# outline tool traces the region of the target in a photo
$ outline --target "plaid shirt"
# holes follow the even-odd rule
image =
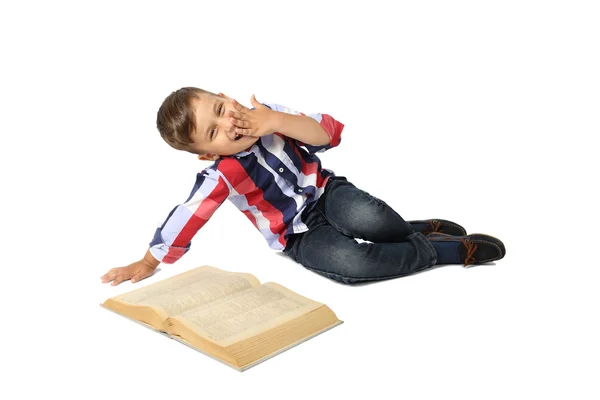
[[[312,209],[323,192],[328,179],[335,172],[321,167],[321,162],[315,153],[323,152],[339,145],[344,125],[327,114],[316,113],[307,115],[315,119],[330,136],[330,144],[315,146],[306,144],[277,132],[261,137],[249,148],[231,156],[222,156],[211,165],[198,173],[195,184],[186,201],[172,209],[163,223],[158,227],[150,244],[150,251],[155,258],[164,263],[174,263],[188,251],[193,237],[225,200],[231,201],[252,223],[258,229],[272,249],[284,250],[289,235],[307,231],[308,227],[301,220],[302,212]],[[276,104],[264,104],[275,111],[299,115],[304,114]]]

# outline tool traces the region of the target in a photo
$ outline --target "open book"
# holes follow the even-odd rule
[[[274,282],[262,284],[251,274],[230,272],[207,266],[202,266],[144,287],[107,299],[102,306],[130,318],[217,359],[232,367],[242,371],[337,325],[342,323],[328,306],[299,295]]]

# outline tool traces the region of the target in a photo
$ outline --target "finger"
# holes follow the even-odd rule
[[[256,108],[258,108],[262,106],[262,104],[257,101],[254,94],[251,97],[251,104]]]
[[[236,110],[242,112],[250,110],[238,102],[234,99],[232,100],[232,104]]]
[[[225,98],[229,100],[234,100],[224,94],[220,92],[218,95],[221,97]]]
[[[125,276],[123,275],[118,275],[114,281],[113,281],[111,285],[114,286],[119,284],[125,280],[126,280]]]
[[[134,283],[139,281],[145,278],[151,274],[148,273],[143,270],[140,270],[139,272],[134,275],[131,279],[131,282]]]
[[[111,271],[106,274],[101,278],[103,283],[105,283],[111,281],[115,278],[116,274],[116,271]]]
[[[102,278],[102,279],[106,277],[112,272],[116,270],[116,268],[112,268],[100,278]]]
[[[250,125],[248,121],[239,120],[234,118],[230,118],[230,120],[236,127],[243,128],[248,128]]]
[[[251,129],[236,128],[235,131],[236,133],[249,136],[253,136],[252,135]]]
[[[238,119],[241,119],[243,117],[242,113],[236,112],[232,110],[229,110],[228,112],[228,116],[231,117]]]

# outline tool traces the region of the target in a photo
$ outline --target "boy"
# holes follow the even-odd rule
[[[284,251],[288,256],[308,269],[339,282],[349,283],[387,279],[409,275],[437,264],[477,264],[501,259],[505,253],[504,245],[496,238],[481,234],[468,234],[459,224],[444,220],[405,221],[383,201],[357,188],[344,177],[322,167],[316,154],[338,146],[344,125],[327,114],[303,114],[276,104],[261,104],[252,96],[253,109],[249,109],[221,93],[215,94],[198,88],[186,87],[171,93],[164,101],[157,114],[157,127],[163,139],[174,148],[196,154],[200,160],[215,161],[197,175],[196,182],[187,200],[174,208],[156,232],[143,259],[124,267],[114,268],[100,278],[115,285],[127,280],[136,282],[152,274],[160,262],[173,263],[189,250],[192,238],[226,199],[240,209],[262,234],[271,248]],[[369,242],[356,242],[355,237]]]

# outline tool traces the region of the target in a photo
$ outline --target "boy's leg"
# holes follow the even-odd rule
[[[408,236],[416,232],[414,228],[408,223],[394,210],[383,201],[365,191],[359,189],[343,177],[337,176],[331,178],[327,185],[326,190],[316,207],[333,227],[343,234],[354,238],[358,238],[376,243],[392,243],[405,242]]]
[[[404,242],[392,243],[359,243],[352,237],[345,235],[327,221],[320,212],[316,210],[308,213],[306,222],[309,227],[309,231],[295,235],[291,245],[284,250],[288,256],[308,269],[340,282],[349,283],[380,280],[406,276],[425,269],[436,263],[436,251],[430,242],[420,233],[416,232],[406,236]]]
[[[406,221],[394,210],[383,201],[358,188],[343,177],[335,176],[328,182],[327,195],[323,200],[320,209],[329,222],[341,232],[347,235],[374,242],[401,242],[405,241],[406,236],[416,231],[426,235],[432,232],[439,232],[461,236],[467,234],[463,227],[454,222],[441,219]]]

